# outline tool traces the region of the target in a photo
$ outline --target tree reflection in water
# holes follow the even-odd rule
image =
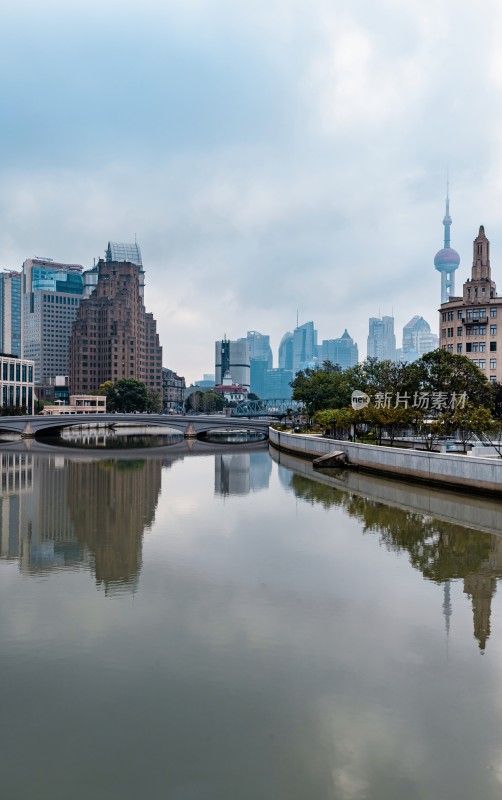
[[[485,649],[490,633],[491,602],[496,590],[497,579],[502,577],[502,536],[474,530],[418,513],[387,505],[369,498],[318,482],[301,474],[291,473],[291,486],[296,496],[312,504],[319,503],[325,508],[338,507],[360,522],[364,533],[378,534],[381,541],[390,552],[408,552],[411,565],[427,579],[439,584],[447,584],[449,580],[463,579],[464,591],[472,600],[474,633],[481,650]]]

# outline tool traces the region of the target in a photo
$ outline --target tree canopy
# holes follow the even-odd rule
[[[144,383],[131,378],[125,378],[115,382],[107,381],[99,386],[97,393],[101,395],[105,395],[107,399],[107,411],[112,412],[124,413],[145,412],[150,410],[149,406],[152,402],[152,397],[150,396]]]

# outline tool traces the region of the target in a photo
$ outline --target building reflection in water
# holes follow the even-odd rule
[[[215,494],[220,496],[237,495],[244,495],[268,488],[272,469],[272,463],[267,449],[256,452],[244,452],[215,454]]]
[[[77,539],[91,551],[97,582],[109,590],[115,586],[134,585],[137,581],[141,565],[142,537],[144,530],[152,525],[160,492],[162,463],[159,459],[140,459],[124,460],[109,459],[79,463],[71,459],[68,464],[68,504]],[[82,498],[92,498],[92,502],[82,502]]]
[[[427,579],[444,586],[443,611],[447,636],[453,611],[450,595],[450,581],[462,579],[464,592],[472,603],[474,636],[481,651],[485,650],[490,633],[491,604],[497,588],[497,580],[502,578],[502,536],[482,530],[477,530],[394,505],[389,505],[365,494],[339,488],[339,482],[325,474],[313,477],[293,471],[295,466],[305,472],[312,469],[311,464],[304,463],[299,465],[297,459],[283,458],[281,453],[280,479],[284,486],[293,490],[296,496],[310,503],[320,503],[325,507],[338,506],[361,522],[364,533],[378,534],[382,543],[391,551],[408,553],[411,564]],[[404,505],[415,489],[405,484],[393,482],[391,486],[396,501]],[[442,495],[449,511],[457,495],[436,492],[435,507],[439,509]],[[355,476],[354,481],[359,481],[366,492],[371,491],[372,476]],[[382,488],[382,482],[374,480],[374,490],[377,494]],[[491,511],[487,500],[484,504],[489,520]],[[494,505],[495,515],[501,513]],[[429,490],[421,489],[425,496]],[[471,502],[476,505],[477,501],[474,497]]]
[[[1,453],[2,475],[2,488],[0,500],[0,558],[17,559],[22,573],[36,574],[53,569],[87,567],[94,571],[97,583],[109,591],[118,588],[135,588],[141,566],[142,532],[153,523],[161,485],[162,462],[157,459],[133,459],[129,460],[70,458],[60,455],[46,457],[24,453]]]

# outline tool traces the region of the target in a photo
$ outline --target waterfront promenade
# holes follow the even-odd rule
[[[350,468],[368,471],[407,480],[416,481],[453,489],[486,494],[502,497],[502,463],[500,459],[476,457],[457,454],[428,452],[401,448],[362,444],[307,435],[288,433],[270,428],[269,437],[270,443],[278,449],[309,459],[315,459],[336,451],[344,454],[346,465]]]

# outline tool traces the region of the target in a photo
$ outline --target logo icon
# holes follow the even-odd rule
[[[365,393],[359,390],[352,391],[351,402],[352,408],[356,411],[367,407],[370,402],[370,397]]]

